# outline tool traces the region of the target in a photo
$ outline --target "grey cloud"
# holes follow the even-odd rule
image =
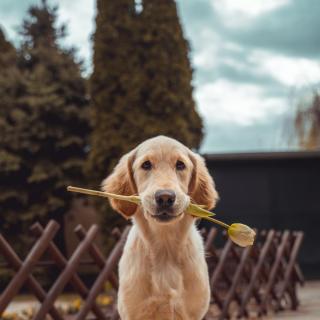
[[[271,77],[267,75],[263,74],[258,74],[253,70],[247,69],[243,70],[239,70],[231,66],[225,64],[221,64],[223,65],[219,66],[218,71],[219,75],[236,82],[247,83],[252,83],[265,86],[273,86],[277,84],[278,82],[276,81]]]
[[[203,142],[201,150],[202,153],[209,153],[240,152],[246,152],[251,150],[260,151],[271,151],[278,150],[297,149],[296,145],[292,145],[288,146],[290,139],[291,129],[286,117],[280,117],[275,116],[267,118],[263,121],[256,122],[255,124],[244,126],[232,124],[225,124],[225,123],[210,125],[206,128],[207,132],[205,139]]]
[[[179,1],[179,2],[182,15],[184,15],[185,29],[193,48],[193,57],[213,43],[218,49],[218,63],[210,68],[197,67],[195,74],[195,85],[198,87],[209,82],[214,82],[222,78],[232,82],[241,84],[246,83],[258,85],[263,91],[266,99],[281,97],[287,102],[287,114],[269,116],[261,122],[246,126],[238,126],[233,124],[207,125],[206,130],[206,137],[201,150],[209,152],[219,152],[257,150],[274,150],[278,148],[288,149],[288,130],[285,119],[288,115],[292,118],[296,106],[292,100],[304,90],[300,92],[284,85],[267,73],[263,74],[257,71],[254,64],[247,59],[254,50],[260,49],[286,56],[318,59],[320,55],[320,40],[318,32],[320,28],[320,2],[316,0],[292,0],[290,4],[260,16],[252,23],[245,27],[237,28],[230,28],[213,9],[209,0],[201,0],[198,7],[194,1]],[[218,35],[218,39],[212,39],[211,43],[201,38],[201,32],[206,29]],[[239,68],[224,62],[226,58],[233,61],[241,63],[243,67]],[[231,43],[239,45],[239,50],[231,50],[222,44]]]
[[[308,58],[320,58],[320,40],[319,36],[320,24],[320,1],[316,0],[293,0],[290,4],[272,12],[265,14],[258,18],[254,24],[246,28],[234,29],[229,29],[225,28],[223,31],[227,36],[243,46],[247,46],[253,48],[261,48],[276,52],[293,56],[300,56]]]

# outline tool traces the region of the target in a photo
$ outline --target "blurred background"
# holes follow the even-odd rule
[[[71,230],[79,222],[86,226],[101,222],[101,239],[107,251],[111,246],[109,230],[124,223],[103,201],[74,197],[65,191],[67,185],[97,188],[122,155],[147,138],[160,134],[172,136],[205,156],[221,197],[216,212],[227,222],[239,221],[261,229],[302,230],[306,233],[300,260],[307,278],[320,277],[320,254],[317,228],[320,224],[319,180],[320,176],[320,78],[319,1],[279,0],[260,1],[202,0],[161,0],[74,1],[0,0],[0,230],[22,255],[30,243],[28,228],[35,220],[45,223],[50,219],[58,220],[63,229],[56,242],[67,255],[75,248]]]

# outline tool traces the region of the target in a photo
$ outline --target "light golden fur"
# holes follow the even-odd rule
[[[130,231],[119,266],[119,273],[120,285],[118,295],[118,309],[122,320],[201,320],[208,310],[210,295],[208,272],[204,254],[203,241],[195,225],[195,218],[184,212],[189,202],[189,197],[195,202],[206,206],[210,209],[214,207],[218,196],[211,178],[202,158],[177,141],[168,137],[160,136],[145,141],[121,159],[111,175],[103,181],[103,191],[126,195],[139,194],[142,200],[142,206],[118,200],[111,200],[112,207],[127,218],[132,217],[133,225]],[[155,207],[154,193],[160,189],[170,189],[175,191],[176,197],[174,208],[175,217],[173,221],[162,223],[153,218]],[[152,170],[146,171],[141,168],[141,164],[147,160],[152,163]],[[176,164],[177,160],[183,161],[186,166],[185,170],[176,171]]]

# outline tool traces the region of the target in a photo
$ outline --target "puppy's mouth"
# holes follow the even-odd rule
[[[172,221],[176,219],[182,215],[184,213],[182,212],[177,215],[172,215],[171,213],[164,211],[163,212],[156,214],[150,216],[159,222],[167,222]]]

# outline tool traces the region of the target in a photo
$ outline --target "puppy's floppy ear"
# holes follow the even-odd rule
[[[191,179],[189,186],[189,194],[191,198],[196,204],[205,205],[207,209],[211,209],[215,207],[216,203],[219,198],[218,194],[215,188],[215,184],[207,169],[205,162],[203,158],[197,154],[190,152],[190,158],[193,164],[193,171]]]
[[[111,174],[102,182],[102,189],[103,191],[121,195],[132,195],[136,193],[136,188],[133,176],[132,166],[135,156],[135,149],[129,153],[123,156],[118,163]],[[113,209],[123,215],[127,219],[132,216],[135,212],[137,208],[136,204],[125,201],[118,200],[114,199],[110,199],[110,203]]]

